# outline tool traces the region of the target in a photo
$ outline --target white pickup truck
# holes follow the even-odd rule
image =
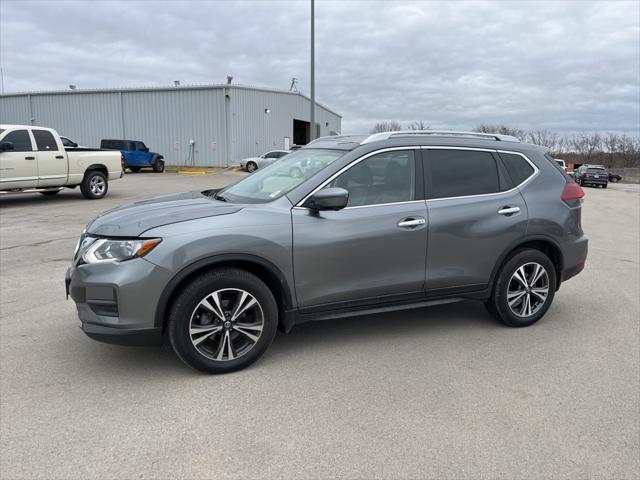
[[[83,148],[65,149],[58,133],[53,129],[33,126],[11,125],[0,125],[0,193],[25,193],[38,192],[44,195],[55,195],[64,188],[74,188],[78,186],[86,199],[99,199],[106,195],[109,181],[122,178],[124,171],[124,159],[120,152]]]

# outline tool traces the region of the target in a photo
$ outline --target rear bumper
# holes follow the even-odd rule
[[[585,235],[582,236],[563,249],[563,269],[561,273],[560,281],[563,282],[573,277],[579,273],[584,269],[588,253],[588,237]]]
[[[608,177],[606,178],[583,178],[580,183],[587,184],[592,184],[599,185],[608,184],[609,182]]]

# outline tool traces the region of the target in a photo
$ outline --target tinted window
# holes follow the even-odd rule
[[[101,148],[122,150],[126,149],[125,146],[125,142],[120,140],[102,140],[101,144]]]
[[[32,130],[36,143],[38,151],[57,151],[58,147],[54,137],[49,131],[41,130]]]
[[[338,187],[346,189],[349,193],[348,207],[392,203],[415,200],[415,159],[413,150],[402,150],[383,153],[370,157],[360,162],[333,180],[327,187]]]
[[[135,142],[135,149],[139,151],[143,151],[146,148],[144,143],[140,142]]]
[[[490,152],[455,150],[440,150],[434,149],[428,151],[429,177],[428,198],[443,198],[494,193],[500,191],[499,177],[496,162]]]
[[[4,137],[3,142],[9,142],[13,143],[14,151],[31,151],[33,150],[31,142],[30,137],[27,130],[17,130],[9,133]]]
[[[265,154],[264,158],[279,158],[279,156],[278,152],[270,152],[266,154]]]
[[[514,184],[519,185],[530,176],[534,173],[533,167],[528,163],[526,159],[519,155],[516,154],[500,153],[499,154]]]

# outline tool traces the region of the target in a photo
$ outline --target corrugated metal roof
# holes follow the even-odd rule
[[[80,89],[70,90],[32,91],[15,92],[0,94],[0,97],[37,96],[42,95],[80,95],[84,93],[88,94],[105,93],[170,91],[183,90],[231,89],[242,89],[298,96],[310,101],[310,98],[303,94],[298,92],[294,92],[272,88],[256,86],[236,84],[197,84],[193,85],[165,86],[151,86],[135,87],[113,88]],[[320,103],[316,102],[317,105],[339,117],[342,118],[340,114]]]

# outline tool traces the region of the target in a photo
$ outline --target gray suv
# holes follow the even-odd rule
[[[128,345],[159,344],[166,335],[180,358],[194,368],[213,374],[241,369],[258,359],[270,345],[279,327],[284,332],[303,322],[414,308],[469,299],[482,301],[499,320],[511,327],[529,326],[546,314],[561,283],[584,269],[588,240],[581,228],[582,190],[541,147],[522,143],[509,136],[456,132],[415,131],[321,138],[225,189],[167,195],[114,209],[93,220],[81,236],[66,278],[67,293],[74,299],[84,333],[97,340]]]

